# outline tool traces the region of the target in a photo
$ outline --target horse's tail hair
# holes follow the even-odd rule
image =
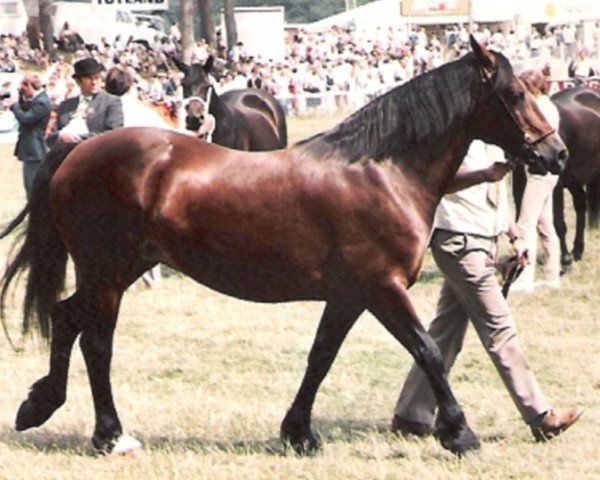
[[[44,339],[50,339],[50,313],[64,287],[68,254],[55,226],[49,200],[50,182],[54,174],[76,144],[65,144],[59,142],[48,154],[36,175],[30,200],[23,210],[10,222],[0,234],[0,240],[15,231],[24,221],[29,216],[24,232],[19,232],[12,249],[19,249],[10,259],[0,283],[0,314],[5,334],[7,330],[5,319],[6,300],[11,282],[22,272],[28,269],[23,315],[22,333],[29,333],[33,317],[37,317],[37,328]]]

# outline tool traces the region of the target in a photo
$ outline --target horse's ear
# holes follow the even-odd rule
[[[177,57],[175,56],[170,56],[171,59],[182,73],[187,74],[190,68],[191,67]]]
[[[203,67],[203,69],[206,73],[207,74],[211,72],[213,68],[214,64],[214,57],[211,55],[209,55]]]
[[[480,62],[485,69],[491,71],[495,70],[496,66],[496,61],[494,55],[484,46],[478,43],[474,36],[471,34],[469,38],[471,46],[474,52],[476,57]]]

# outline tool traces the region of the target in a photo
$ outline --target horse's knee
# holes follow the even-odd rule
[[[435,342],[428,334],[422,337],[423,342],[412,351],[411,352],[415,361],[424,371],[439,372],[440,375],[443,375],[445,370],[442,356],[438,346]]]

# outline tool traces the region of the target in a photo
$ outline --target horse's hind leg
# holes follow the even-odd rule
[[[436,434],[443,447],[456,454],[462,454],[471,449],[479,448],[480,444],[476,436],[468,426],[463,412],[452,392],[446,377],[443,360],[437,344],[425,330],[419,320],[405,288],[398,283],[392,283],[373,290],[372,299],[369,309],[382,323],[391,334],[404,345],[427,376],[439,406],[439,411],[436,423]]]
[[[589,182],[586,188],[588,205],[588,219],[589,227],[595,229],[600,228],[600,175],[597,175],[593,180]]]
[[[585,246],[585,236],[586,214],[586,194],[583,185],[577,184],[569,187],[573,200],[574,207],[576,214],[576,229],[573,250],[573,258],[578,261],[582,258]]]
[[[68,372],[71,354],[74,342],[81,330],[81,326],[79,322],[80,304],[80,296],[76,293],[71,297],[56,304],[51,315],[52,325],[50,364],[49,374],[37,381],[32,387],[27,399],[21,405],[16,416],[16,429],[20,431],[41,425],[65,402]]]
[[[572,258],[568,248],[566,239],[567,231],[567,227],[565,219],[564,204],[564,186],[562,178],[559,177],[558,182],[554,189],[553,194],[554,224],[560,243],[562,273],[567,273],[572,263]]]
[[[320,444],[311,431],[311,413],[317,391],[321,383],[327,374],[347,334],[364,309],[350,302],[328,302],[323,314],[309,355],[307,368],[299,390],[281,425],[281,437],[284,442],[289,444],[297,453],[301,454],[313,452],[319,448]]]
[[[113,341],[119,307],[123,292],[119,289],[106,287],[97,287],[92,291],[88,291],[87,296],[90,308],[86,313],[86,322],[80,338],[80,347],[86,364],[94,405],[96,423],[92,439],[92,443],[97,450],[108,453],[112,451],[116,443],[123,434],[122,426],[117,413],[113,398],[110,380],[110,367],[113,350]]]

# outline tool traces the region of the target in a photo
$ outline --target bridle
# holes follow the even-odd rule
[[[491,94],[497,98],[504,109],[509,116],[521,135],[523,140],[523,157],[526,163],[532,163],[534,160],[539,159],[539,154],[535,151],[534,147],[556,132],[555,128],[551,128],[547,131],[542,133],[537,137],[532,139],[528,132],[525,131],[512,109],[508,105],[506,101],[502,95],[494,89],[494,75],[486,71],[484,67],[481,67],[478,71],[483,85]],[[521,80],[517,79],[521,84],[522,84]]]

